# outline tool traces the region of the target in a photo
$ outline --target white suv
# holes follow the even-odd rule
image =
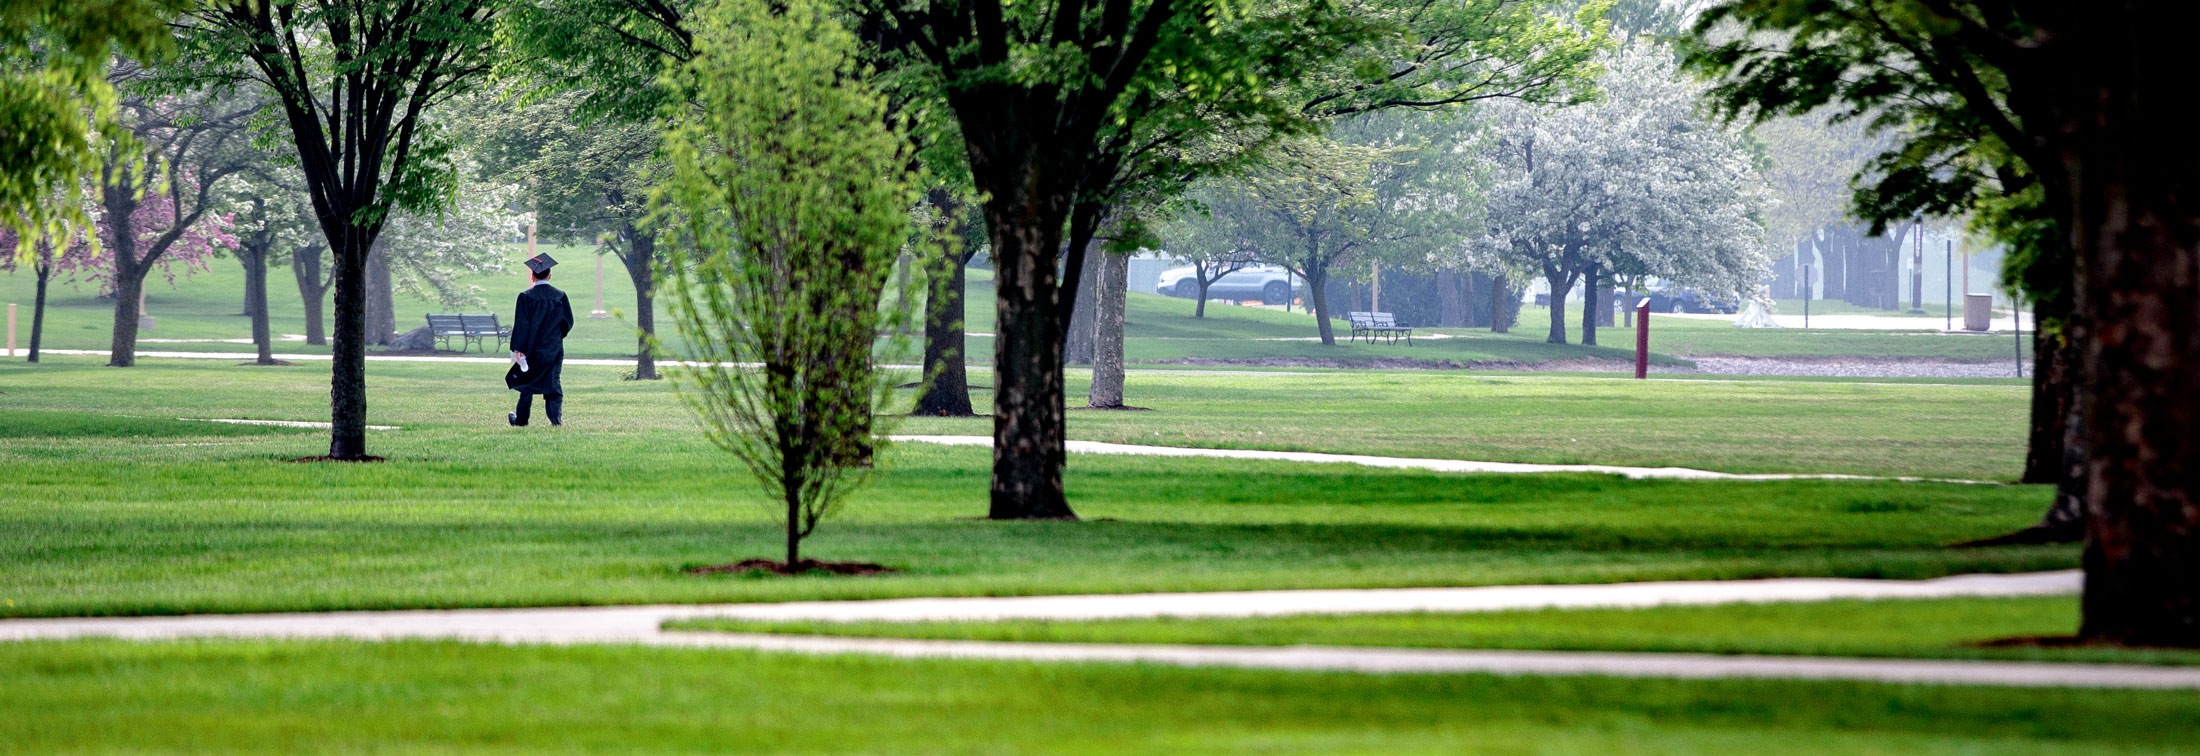
[[[1281,266],[1269,265],[1249,265],[1227,274],[1210,284],[1208,298],[1233,300],[1258,299],[1267,304],[1285,304],[1296,291],[1303,291],[1306,284]],[[1193,267],[1186,266],[1164,270],[1157,279],[1156,293],[1188,299],[1198,298],[1198,281]]]

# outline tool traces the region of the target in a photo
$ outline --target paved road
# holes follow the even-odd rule
[[[1325,647],[1268,647],[1021,643],[850,638],[663,631],[664,621],[699,617],[890,621],[1035,618],[1065,620],[1141,617],[1218,617],[1420,611],[1484,611],[1533,608],[1863,599],[2070,594],[2079,589],[2079,573],[2068,571],[2011,575],[1969,575],[1922,581],[1799,579],[1537,586],[911,599],[764,604],[574,607],[0,620],[0,641],[105,637],[141,640],[202,638],[347,639],[369,640],[440,639],[519,644],[621,644],[928,658],[1139,663],[1375,673],[1488,673],[1518,675],[1599,675],[1670,678],[1773,678],[2003,686],[2200,689],[2200,668],[2089,664],[1780,657],[1684,654],[1555,652]]]

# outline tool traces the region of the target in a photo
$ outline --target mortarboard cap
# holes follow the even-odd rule
[[[539,275],[547,272],[558,263],[546,253],[542,253],[528,259],[523,262],[530,270]]]

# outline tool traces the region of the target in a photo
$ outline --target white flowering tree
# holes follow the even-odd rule
[[[1738,131],[1708,117],[1699,108],[1703,85],[1677,75],[1671,53],[1647,42],[1634,42],[1603,56],[1602,98],[1592,103],[1557,108],[1506,101],[1492,106],[1482,156],[1490,179],[1483,228],[1466,246],[1466,255],[1485,267],[1513,267],[1540,273],[1550,285],[1552,306],[1549,343],[1567,343],[1563,300],[1576,284],[1588,286],[1592,306],[1600,278],[1652,276],[1710,292],[1752,291],[1769,266],[1765,234],[1759,219],[1770,202],[1764,183]],[[1594,344],[1594,307],[1584,307],[1583,344]]]

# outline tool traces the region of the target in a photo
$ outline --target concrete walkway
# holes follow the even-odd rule
[[[1828,474],[1729,473],[1678,467],[1641,467],[1583,464],[1532,464],[1328,453],[1159,446],[1072,440],[1067,442],[1067,450],[1074,453],[1111,454],[1353,464],[1383,468],[1424,470],[1438,472],[1500,474],[1581,473],[1617,475],[1633,479],[1730,480],[1738,481],[1821,480],[1887,481],[1998,485],[1990,481]],[[895,441],[960,446],[992,446],[993,438],[986,436],[900,435],[888,437]]]
[[[1969,575],[1921,581],[1805,579],[1453,588],[1267,591],[1177,594],[940,598],[764,604],[576,607],[0,620],[0,641],[105,637],[139,640],[218,638],[393,640],[434,639],[517,644],[618,644],[928,658],[1137,663],[1394,674],[1485,673],[1516,675],[1601,675],[1667,678],[1767,678],[2044,687],[2200,689],[2200,668],[2089,664],[1781,657],[1647,653],[1609,653],[1322,647],[1270,647],[1020,643],[853,638],[663,631],[665,621],[706,617],[781,620],[885,621],[1039,619],[1072,620],[1148,617],[1213,617],[1423,611],[1480,611],[1564,607],[1635,607],[1671,604],[2069,594],[2079,589],[2079,573],[2069,571],[2010,575]]]

